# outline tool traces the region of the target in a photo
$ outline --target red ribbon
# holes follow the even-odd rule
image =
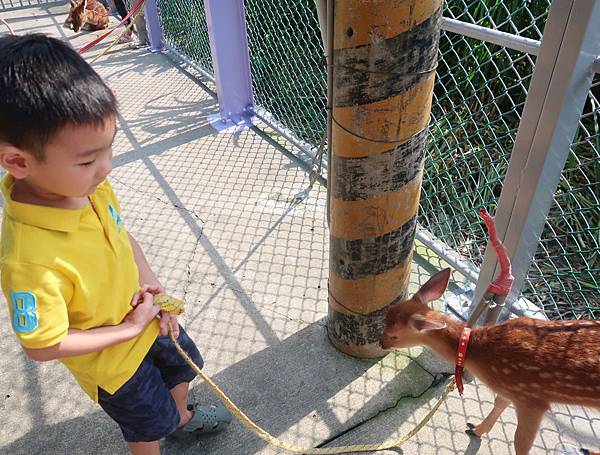
[[[460,337],[457,352],[456,364],[455,369],[455,381],[460,395],[462,396],[464,388],[462,378],[462,374],[464,370],[465,362],[466,358],[466,354],[471,332],[471,328],[465,327]]]
[[[134,14],[138,11],[145,1],[146,0],[140,0],[130,11],[125,18],[124,18],[113,28],[99,37],[95,39],[89,43],[78,50],[78,54],[82,54],[87,51],[93,47],[112,33],[125,22]]]

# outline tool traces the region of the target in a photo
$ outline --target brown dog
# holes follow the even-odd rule
[[[78,2],[71,0],[71,6],[68,16],[65,21],[64,26],[68,27],[71,26],[76,33],[81,29],[91,31],[104,29],[108,27],[109,23],[108,13],[103,5],[98,0],[82,0]]]
[[[516,455],[527,455],[532,446],[542,419],[552,403],[574,404],[589,407],[600,408],[600,321],[544,321],[527,318],[519,318],[496,325],[476,327],[472,329],[466,352],[465,368],[497,394],[494,407],[489,415],[478,426],[471,426],[471,433],[480,436],[488,432],[510,403],[516,408],[518,422],[514,440]],[[394,303],[389,307],[385,320],[384,333],[380,342],[384,349],[407,347],[419,345],[426,346],[448,361],[455,363],[459,341],[465,325],[429,308],[426,304],[440,298],[446,289],[450,275],[450,268],[435,274],[410,300]]]

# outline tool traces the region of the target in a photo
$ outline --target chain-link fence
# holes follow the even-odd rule
[[[313,145],[318,145],[325,130],[326,123],[327,69],[319,25],[313,0],[293,0],[277,3],[267,0],[245,0],[251,66],[255,103],[270,112],[276,121],[292,131],[297,138]]]
[[[535,63],[534,56],[460,35],[443,31],[441,35],[438,67],[431,122],[431,137],[428,150],[419,218],[421,226],[475,265],[481,264],[486,243],[486,234],[477,216],[477,208],[485,207],[493,211],[501,190]],[[597,196],[600,177],[600,84],[597,76],[587,102],[541,241],[524,290],[525,296],[544,309],[550,318],[600,318],[600,203]],[[265,0],[245,0],[255,102],[301,140],[317,146],[326,124],[326,67],[314,0],[291,0],[287,2],[273,2]],[[549,0],[534,2],[487,0],[448,0],[443,16],[536,40],[541,39],[550,4]],[[208,36],[202,2],[198,0],[181,9],[177,0],[158,0],[166,39],[173,46],[212,73]]]
[[[441,36],[439,62],[432,114],[432,135],[424,178],[420,222],[440,239],[476,264],[480,265],[485,247],[485,235],[475,210],[480,207],[493,207],[499,197],[526,97],[535,61],[533,56],[455,34],[443,32]],[[524,291],[524,296],[543,308],[549,318],[600,318],[599,282],[600,258],[600,204],[597,198],[600,154],[598,131],[600,121],[596,82],[591,92],[558,189]],[[550,4],[546,1],[534,2],[475,2],[449,1],[444,16],[540,40]]]
[[[523,293],[531,299],[535,298],[550,316],[565,318],[587,318],[600,319],[600,74],[596,74],[579,123],[579,127],[559,183],[540,243],[528,277],[528,285]]]
[[[209,73],[213,74],[212,60],[203,0],[191,0],[183,4],[175,0],[157,0],[157,4],[165,41],[179,52],[192,60]]]

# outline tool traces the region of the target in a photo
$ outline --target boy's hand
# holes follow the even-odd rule
[[[156,295],[160,293],[165,293],[165,290],[163,286],[159,284],[144,284],[139,291],[141,295],[142,295],[147,292],[152,293],[150,294]]]
[[[161,335],[169,335],[169,322],[170,324],[175,338],[178,338],[179,334],[179,326],[178,321],[176,315],[164,311],[160,311],[160,319],[159,323],[160,327]],[[147,292],[156,295],[161,293],[165,293],[165,289],[160,284],[156,284],[152,285],[145,284],[141,287],[140,294],[146,293]],[[132,305],[135,309],[135,307],[139,301],[132,301]]]
[[[160,321],[159,326],[160,324],[161,335],[169,335],[169,323],[171,327],[173,334],[176,339],[179,335],[179,325],[177,320],[177,316],[167,312],[161,310],[160,315]]]
[[[142,294],[138,293],[134,294],[131,304],[133,310],[126,316],[125,321],[131,323],[141,331],[144,328],[157,316],[160,311],[160,306],[153,303],[153,296],[149,291]],[[144,300],[139,300],[141,295]]]

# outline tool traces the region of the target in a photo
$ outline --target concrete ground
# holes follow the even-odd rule
[[[450,368],[422,349],[395,352],[380,360],[358,360],[336,351],[328,341],[326,329],[328,257],[328,234],[325,219],[326,189],[317,184],[301,203],[294,203],[294,196],[307,188],[309,178],[294,156],[255,129],[234,128],[218,132],[209,122],[218,109],[215,98],[198,74],[164,54],[154,54],[121,46],[94,65],[116,92],[121,104],[112,182],[120,198],[127,227],[141,243],[153,267],[168,290],[188,303],[182,322],[203,353],[206,373],[258,424],[277,437],[296,445],[319,446],[371,443],[404,435],[429,411],[441,393]],[[127,450],[116,425],[82,392],[59,362],[39,363],[28,360],[13,337],[6,307],[2,304],[0,330],[0,454],[124,454]],[[480,440],[464,434],[465,422],[479,422],[492,407],[493,397],[485,387],[471,382],[461,399],[455,391],[425,428],[400,448],[382,452],[388,454],[512,454],[515,414],[510,408],[489,435]],[[553,453],[557,444],[568,443],[600,449],[600,413],[576,407],[559,406],[546,416],[532,453]],[[236,420],[224,434],[182,441],[164,440],[163,454],[277,454],[285,452],[266,445]],[[66,4],[10,10],[0,14],[18,33],[41,32],[60,37],[79,47],[93,38],[91,33],[76,34],[61,27],[67,10]],[[443,265],[433,252],[417,245],[411,286],[415,287]],[[218,402],[204,382],[193,383],[192,398],[205,404]]]

